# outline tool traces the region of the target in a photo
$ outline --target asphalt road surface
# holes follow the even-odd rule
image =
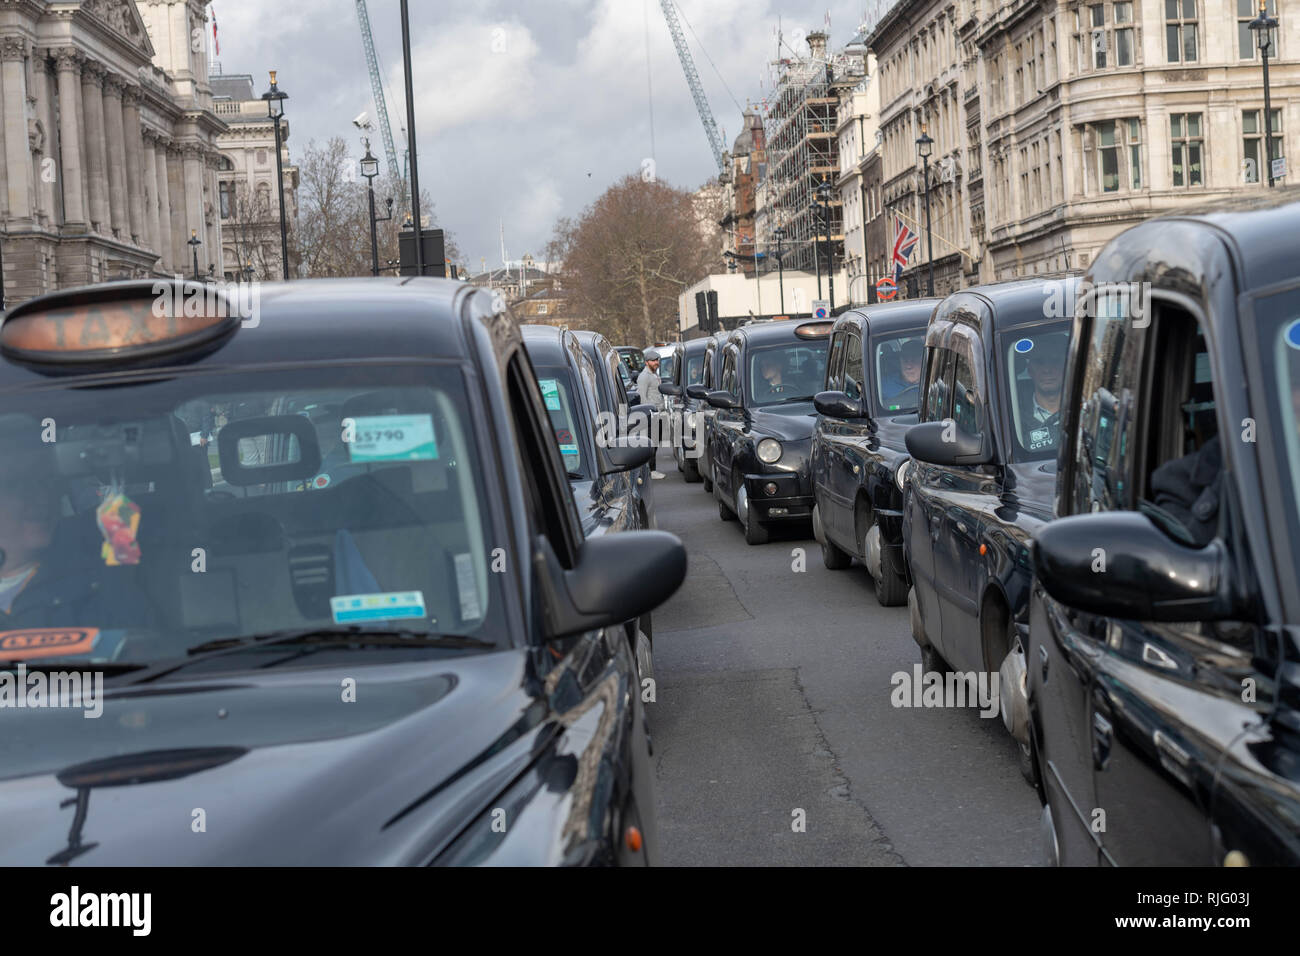
[[[1034,865],[1040,861],[1039,801],[1017,770],[1015,745],[998,717],[982,718],[978,709],[898,708],[891,705],[891,676],[919,662],[919,650],[910,636],[907,608],[880,608],[864,568],[828,571],[809,528],[794,529],[761,546],[748,546],[737,522],[720,522],[714,497],[676,473],[671,457],[659,455],[668,477],[653,483],[658,527],[679,535],[689,551],[689,575],[677,595],[654,614],[656,702],[649,705],[656,763],[662,865]],[[794,571],[801,548],[806,571]]]

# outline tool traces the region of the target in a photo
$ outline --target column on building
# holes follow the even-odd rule
[[[0,80],[3,84],[4,153],[8,216],[11,221],[30,221],[32,217],[31,184],[32,169],[27,124],[26,58],[29,50],[27,42],[21,37],[7,35],[0,43]]]
[[[223,155],[214,149],[208,155],[205,167],[205,186],[208,199],[205,205],[206,223],[206,241],[209,262],[215,263],[215,276],[219,279],[223,277],[225,264],[221,244],[220,202],[217,179],[217,171]]]
[[[33,50],[32,79],[36,114],[40,132],[38,139],[36,160],[32,165],[35,180],[33,186],[37,220],[47,228],[57,222],[56,209],[53,190],[55,179],[52,163],[44,162],[48,158],[57,155],[56,142],[56,132],[52,119],[53,114],[52,105],[53,95],[47,66],[48,50]]]
[[[143,153],[143,134],[140,115],[141,92],[138,86],[128,86],[123,93],[123,119],[124,125],[128,212],[132,241],[141,246],[150,246],[150,238],[147,232],[145,209],[145,191],[143,179],[145,173]]]
[[[157,205],[156,210],[159,236],[157,250],[161,258],[160,269],[164,272],[175,272],[175,265],[168,167],[168,140],[162,136],[156,136],[154,145]]]
[[[105,79],[103,90],[103,106],[107,151],[109,191],[109,204],[113,235],[125,242],[130,236],[126,174],[125,142],[122,93],[124,84],[118,76],[110,74]]]
[[[180,148],[173,143],[167,150],[167,170],[169,203],[168,210],[171,228],[171,243],[173,270],[180,273],[188,273],[191,262],[190,252],[186,243],[190,236],[186,225],[185,188]]]
[[[189,240],[193,231],[201,241],[204,247],[208,246],[204,223],[203,208],[203,154],[202,147],[196,143],[187,143],[182,147],[183,155],[183,177],[185,228],[185,241]],[[199,248],[198,253],[200,272],[205,273],[208,261],[208,248]],[[188,259],[193,269],[193,253]]]
[[[151,129],[141,129],[142,143],[141,156],[143,167],[141,189],[142,193],[144,240],[143,245],[160,256],[164,255],[159,226],[159,217],[157,165],[157,134]]]
[[[80,70],[82,57],[74,48],[65,47],[55,50],[58,77],[61,157],[62,162],[58,177],[62,187],[63,209],[64,225],[84,228],[88,221],[84,173],[81,162],[83,148]]]
[[[104,68],[94,61],[85,60],[82,71],[82,94],[84,142],[86,158],[86,171],[89,201],[89,218],[94,229],[103,234],[109,233],[111,229],[108,194],[108,172],[102,90],[104,77]]]

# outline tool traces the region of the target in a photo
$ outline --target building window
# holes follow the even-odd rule
[[[1096,123],[1090,128],[1096,147],[1096,183],[1102,193],[1118,192],[1124,189],[1140,189],[1142,184],[1141,163],[1141,122],[1134,117]]]
[[[1167,61],[1171,63],[1197,61],[1197,19],[1196,0],[1165,0]]]
[[[548,313],[548,304],[544,302],[538,304],[537,310],[538,314],[544,315]]]
[[[1263,163],[1261,158],[1264,154],[1263,142],[1264,138],[1260,122],[1261,110],[1247,110],[1242,113],[1244,158],[1243,167],[1243,182],[1248,183],[1257,183],[1267,179],[1268,169]],[[1273,109],[1270,114],[1271,118],[1271,152],[1270,159],[1277,159],[1283,155],[1282,122],[1282,109]]]
[[[1115,27],[1114,33],[1115,41],[1115,61],[1117,66],[1132,66],[1134,62],[1134,50],[1133,5],[1131,0],[1124,0],[1124,2],[1116,2],[1113,7],[1113,11]]]
[[[1103,192],[1117,192],[1120,187],[1119,159],[1120,147],[1118,140],[1117,124],[1114,120],[1097,125],[1098,157],[1098,169],[1099,181]]]
[[[1107,67],[1107,49],[1105,28],[1105,11],[1104,4],[1096,4],[1089,7],[1090,15],[1092,56],[1092,64],[1094,69],[1101,69]]]
[[[1257,0],[1237,0],[1237,25],[1240,59],[1255,59],[1258,54],[1256,35],[1249,27],[1249,23],[1255,18],[1258,12]],[[1270,59],[1278,57],[1276,29],[1269,30]],[[1267,0],[1267,16],[1277,19],[1276,0]]]
[[[1127,127],[1127,142],[1129,154],[1129,165],[1130,189],[1140,189],[1143,183],[1141,171],[1141,121],[1135,118],[1131,118],[1126,121]]]
[[[228,219],[232,215],[233,201],[233,183],[229,182],[220,182],[219,189],[220,215],[222,219]]]
[[[1171,114],[1172,185],[1176,187],[1195,186],[1203,185],[1202,154],[1203,146],[1200,114]]]

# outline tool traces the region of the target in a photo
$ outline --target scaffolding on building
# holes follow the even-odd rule
[[[834,187],[839,173],[837,138],[837,112],[842,86],[862,81],[861,59],[826,54],[827,34],[818,32],[808,35],[809,55],[773,61],[772,92],[764,118],[768,173],[762,189],[764,204],[764,244],[774,244],[773,229],[784,226],[785,267],[813,271],[826,269],[825,243],[827,231],[821,220],[828,209],[832,263],[842,261],[844,234],[842,210],[838,190],[834,188],[826,207],[817,206],[817,190],[823,181]]]

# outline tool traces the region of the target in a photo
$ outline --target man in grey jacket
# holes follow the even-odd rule
[[[637,389],[641,404],[653,406],[658,412],[664,409],[664,398],[659,390],[660,379],[658,373],[660,362],[659,353],[654,349],[646,349],[643,353],[645,365],[637,379]],[[650,461],[651,479],[664,479],[664,474],[656,471],[657,445]],[[652,437],[657,432],[652,427]]]

